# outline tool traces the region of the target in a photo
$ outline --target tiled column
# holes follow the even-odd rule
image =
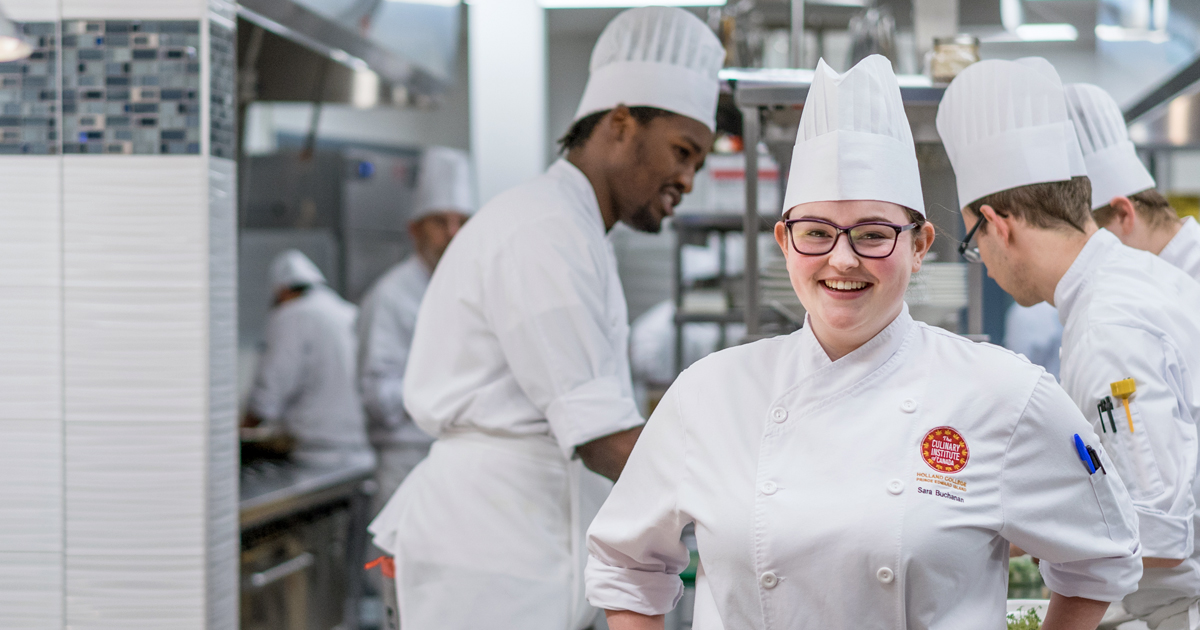
[[[0,312],[0,627],[90,629],[237,628],[237,531],[236,518],[234,174],[231,142],[233,4],[222,0],[3,0],[3,8],[30,31],[49,27],[50,53],[24,62],[21,71],[8,73],[0,63],[0,150],[0,162]]]
[[[5,192],[0,208],[0,626],[19,628],[61,628],[63,624],[63,392],[61,197],[61,161],[43,139],[40,155],[0,155],[0,189]],[[25,118],[42,120],[41,132],[48,137],[45,121],[56,118],[54,97],[45,102],[22,98],[25,78],[22,65],[0,65],[1,119],[0,153],[12,154],[23,144]],[[59,14],[56,3],[35,0],[7,1],[4,7],[13,18],[29,23],[29,29],[51,34],[30,37],[40,41],[38,71],[31,82],[54,83],[46,48],[52,49]]]

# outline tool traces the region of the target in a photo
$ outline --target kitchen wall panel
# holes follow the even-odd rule
[[[60,0],[62,19],[199,19],[206,15],[209,5],[209,0]]]
[[[205,545],[205,494],[196,490],[204,487],[206,472],[203,449],[204,423],[154,424],[139,422],[68,422],[66,426],[66,514],[66,551],[68,558],[78,555],[104,555],[118,553],[131,556],[184,555],[202,556]],[[203,574],[194,575],[196,585],[203,582]]]
[[[65,313],[65,408],[67,421],[141,421],[152,424],[202,422],[205,417],[207,372],[206,365],[207,310],[204,290],[159,288],[140,289],[90,287],[66,289]]]
[[[64,627],[62,554],[53,553],[0,551],[0,619],[5,630],[56,630]]]
[[[236,162],[215,157],[209,160],[209,214],[208,218],[209,272],[209,333],[208,502],[207,548],[208,552],[208,629],[213,630],[238,630],[238,583],[239,531],[237,509],[239,461],[239,445],[237,433],[237,314],[236,259],[237,243],[236,220]]]
[[[0,525],[0,556],[7,553],[44,555],[61,553],[63,546],[62,508],[63,504],[62,443],[62,423],[55,420],[0,420]],[[4,605],[0,603],[0,627],[5,627]],[[3,560],[0,560],[0,573],[3,573]],[[0,585],[0,602],[4,588]]]
[[[197,588],[196,576],[204,574],[203,556],[176,554],[154,556],[132,556],[114,553],[103,555],[86,555],[68,554],[66,561],[66,626],[72,630],[200,630],[205,628],[203,590]]]

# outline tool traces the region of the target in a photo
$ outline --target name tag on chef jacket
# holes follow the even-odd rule
[[[960,431],[948,426],[941,426],[928,431],[923,438],[920,445],[920,455],[926,465],[926,469],[918,470],[916,477],[917,493],[964,504],[967,482],[955,476],[968,465],[970,458],[970,447]]]

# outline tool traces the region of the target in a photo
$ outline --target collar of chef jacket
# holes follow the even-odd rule
[[[575,203],[566,206],[572,211],[582,213],[588,220],[588,224],[595,226],[601,238],[606,238],[608,234],[593,186],[585,174],[565,158],[560,158],[547,170],[546,174],[558,180],[562,185],[564,190]]]
[[[1188,216],[1177,233],[1160,253],[1159,257],[1176,267],[1181,269],[1200,282],[1200,225],[1193,217]]]
[[[802,389],[812,394],[797,402],[802,406],[819,405],[831,395],[841,392],[859,382],[872,373],[896,358],[913,328],[913,320],[909,313],[908,306],[904,304],[900,313],[889,325],[860,347],[836,361],[831,361],[812,331],[811,322],[806,315],[805,325],[798,334],[798,349],[799,373],[805,375]]]
[[[1070,311],[1076,300],[1094,274],[1095,267],[1103,261],[1109,250],[1122,244],[1114,234],[1102,228],[1091,236],[1077,257],[1056,286],[1054,294],[1054,304],[1058,309],[1060,322],[1065,326],[1069,318]]]

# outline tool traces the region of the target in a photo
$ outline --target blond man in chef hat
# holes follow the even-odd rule
[[[1092,185],[1092,211],[1096,223],[1116,235],[1125,245],[1155,254],[1200,281],[1200,226],[1193,217],[1181,219],[1165,197],[1155,189],[1155,181],[1138,157],[1134,145],[1130,142],[1124,117],[1114,99],[1099,86],[1079,83],[1067,85],[1065,89],[1069,114],[1080,142],[1088,175]]]
[[[792,285],[807,311],[806,326],[795,333],[719,351],[697,362],[678,377],[654,412],[620,480],[589,531],[588,596],[592,603],[607,610],[612,630],[659,630],[684,591],[678,575],[690,562],[680,531],[693,523],[700,551],[694,627],[763,630],[776,628],[976,630],[1004,627],[1008,543],[1036,547],[1053,596],[1044,629],[1093,630],[1106,604],[1091,599],[1118,599],[1135,588],[1140,571],[1132,506],[1121,482],[1079,460],[1071,435],[1090,432],[1086,421],[1051,376],[1006,350],[974,342],[913,320],[903,300],[908,282],[932,244],[935,229],[926,222],[914,143],[890,62],[875,54],[840,76],[819,62],[803,111],[777,241],[785,256]]]
[[[937,116],[937,126],[953,166],[968,234],[960,251],[987,264],[988,273],[1023,306],[1045,301],[1057,306],[1064,328],[1061,366],[1062,385],[1091,423],[1123,480],[1136,506],[1145,571],[1137,591],[1123,599],[1124,608],[1156,629],[1200,628],[1200,547],[1194,542],[1197,513],[1197,422],[1200,418],[1200,330],[1194,316],[1200,309],[1200,286],[1182,271],[1154,255],[1124,246],[1112,232],[1098,228],[1091,215],[1095,200],[1060,78],[1052,66],[1041,57],[1012,61],[985,61],[966,68],[947,89]]]
[[[563,157],[538,177],[501,194],[485,204],[449,245],[432,277],[419,312],[403,392],[405,407],[417,425],[436,439],[427,458],[414,469],[370,527],[376,545],[395,555],[400,621],[404,630],[473,630],[479,628],[574,630],[588,627],[596,615],[583,596],[584,531],[619,475],[644,423],[634,399],[628,358],[629,319],[608,231],[619,221],[644,231],[655,231],[688,191],[712,144],[723,48],[705,23],[683,9],[651,7],[622,12],[604,29],[593,52],[590,78]]]

